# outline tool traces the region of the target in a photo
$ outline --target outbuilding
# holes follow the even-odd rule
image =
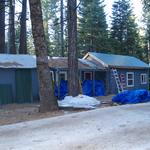
[[[38,82],[36,70],[36,60],[35,56],[27,55],[22,55],[4,54],[0,54],[0,104],[17,103],[28,103],[38,99],[38,92],[37,94],[38,88]]]

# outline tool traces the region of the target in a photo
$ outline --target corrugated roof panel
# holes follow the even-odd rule
[[[36,68],[36,57],[31,55],[25,55],[15,54],[17,55],[13,54],[0,54],[0,68]]]
[[[121,55],[107,54],[101,53],[92,52],[88,53],[92,56],[93,56],[97,58],[101,61],[105,63],[105,64],[109,66],[123,67],[127,67],[131,68],[129,67],[133,68],[131,67],[144,68],[149,68],[149,65],[142,61],[134,57]]]

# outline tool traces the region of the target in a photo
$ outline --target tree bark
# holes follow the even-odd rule
[[[77,96],[79,93],[79,88],[78,71],[78,64],[77,47],[77,19],[76,4],[76,0],[68,0],[67,6],[68,8],[68,70],[68,81],[69,91],[69,95],[73,96]]]
[[[9,49],[8,53],[12,54],[16,54],[15,38],[15,0],[11,0],[7,3],[9,3],[9,24],[8,39],[8,49]]]
[[[44,32],[43,22],[42,18],[41,1],[39,0],[29,0],[31,17],[32,29],[33,36],[34,40],[35,50],[36,48],[37,65],[38,75],[39,80],[40,98],[40,111],[43,112],[51,111],[59,109],[58,108],[58,106],[56,98],[54,94],[54,92],[52,84],[52,80],[48,64],[48,60],[47,53],[48,49],[46,43]]]
[[[0,0],[0,38],[1,36],[0,43],[0,53],[5,53],[5,4],[4,0]]]
[[[20,39],[19,49],[19,53],[22,54],[27,54],[27,46],[26,31],[26,27],[27,29],[26,24],[26,18],[27,4],[27,0],[23,0],[22,3],[22,9],[20,21],[20,37],[19,41]]]
[[[61,6],[60,5],[61,10],[61,16],[60,18],[61,22],[61,56],[64,57],[64,14],[63,10],[64,6],[63,0],[61,0],[61,4],[60,2]]]

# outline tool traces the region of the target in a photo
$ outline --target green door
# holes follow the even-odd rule
[[[12,86],[11,84],[0,84],[0,104],[8,104],[13,103],[13,99]]]
[[[19,69],[17,70],[16,71],[16,102],[19,103],[31,103],[32,101],[32,77],[31,70],[29,69]]]

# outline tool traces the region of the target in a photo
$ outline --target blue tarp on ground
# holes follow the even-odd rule
[[[112,101],[120,104],[134,104],[139,103],[146,102],[150,101],[150,93],[148,93],[148,91],[144,89],[139,89],[141,90],[137,90],[125,91],[123,92],[118,94],[112,98]]]
[[[103,96],[105,93],[104,82],[100,80],[94,80],[94,86],[95,84],[94,89],[95,90],[93,93],[93,80],[84,80],[82,86],[82,90],[83,94],[82,92],[83,95],[92,96]],[[67,81],[61,80],[60,84],[60,88],[58,90],[58,88],[55,83],[55,94],[57,98],[58,96],[58,99],[62,100],[68,93],[68,85]]]

